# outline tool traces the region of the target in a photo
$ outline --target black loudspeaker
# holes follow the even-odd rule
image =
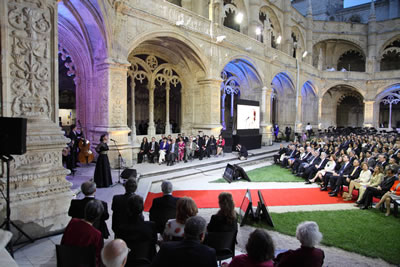
[[[132,169],[126,168],[126,170],[125,168],[121,174],[121,178],[124,179],[135,178],[137,177],[137,173],[136,169]]]
[[[243,168],[238,165],[235,164],[233,165],[235,169],[234,178],[234,180],[241,179],[247,180],[247,181],[251,182],[251,181],[247,174],[244,170]]]
[[[231,183],[234,179],[235,167],[230,164],[227,164],[226,168],[224,172],[223,177],[228,183]]]
[[[26,153],[26,143],[27,123],[27,119],[23,118],[18,118],[0,117],[0,129],[1,127],[0,136],[0,155],[21,155]]]

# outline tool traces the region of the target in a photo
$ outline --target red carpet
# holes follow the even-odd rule
[[[319,188],[297,188],[293,189],[262,189],[261,191],[267,206],[283,206],[306,205],[329,204],[349,203],[342,200],[342,197],[330,197],[327,192],[321,192]],[[193,198],[199,208],[218,208],[218,195],[222,192],[226,191],[232,194],[235,202],[235,206],[239,207],[246,191],[245,189],[239,189],[235,190],[193,190],[173,191],[173,196],[180,197],[187,196]],[[149,211],[154,198],[162,196],[162,193],[150,193],[147,196],[144,207],[145,211]],[[258,199],[257,190],[253,189],[251,191],[253,206],[257,206]]]

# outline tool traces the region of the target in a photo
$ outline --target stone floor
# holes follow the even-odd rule
[[[221,183],[209,183],[209,181],[215,180],[221,177],[227,162],[237,163],[234,155],[226,153],[225,157],[205,159],[201,162],[197,160],[187,163],[180,163],[172,167],[163,165],[144,163],[133,166],[143,178],[139,178],[138,194],[145,197],[148,191],[159,192],[160,188],[160,181],[164,179],[173,179],[174,189],[179,190],[204,189],[239,188],[273,188],[304,187],[304,183],[258,183],[236,182],[231,184]],[[45,267],[56,266],[55,245],[60,243],[61,235],[57,235],[39,240],[18,250],[15,254],[15,259],[19,266],[26,267]],[[324,266],[392,266],[379,259],[373,259],[332,247],[320,246],[325,252],[326,257]],[[269,207],[270,212],[284,212],[304,210],[352,209],[352,204],[333,204],[331,205],[317,205],[299,206]],[[81,183],[92,178],[94,171],[94,165],[80,167],[75,175],[66,177],[71,183],[77,198],[81,198],[79,187]],[[299,247],[299,243],[296,238],[284,235],[274,231],[270,231],[275,243],[277,253],[278,252]],[[123,193],[125,188],[120,184],[116,183],[114,187],[97,189],[96,198],[108,202],[109,211],[111,216],[111,203],[113,195]],[[252,152],[255,160],[259,156],[259,160],[248,166],[243,166],[246,171],[270,164],[263,161],[261,154],[276,149],[277,145]],[[249,233],[254,229],[248,226],[240,227],[238,238],[239,243],[236,248],[236,254],[243,253]],[[200,209],[199,214],[208,220],[212,214],[216,213],[217,209]],[[117,182],[118,170],[112,170],[113,180]],[[107,221],[111,234],[111,218]],[[148,218],[148,214],[144,213],[145,217]],[[109,239],[113,239],[113,235]]]

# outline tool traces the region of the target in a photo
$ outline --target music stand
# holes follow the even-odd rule
[[[14,158],[10,155],[0,155],[2,161],[6,163],[7,168],[6,187],[6,195],[5,197],[3,191],[0,192],[3,196],[6,202],[6,217],[4,221],[0,226],[0,228],[4,228],[5,230],[10,231],[11,227],[9,226],[14,226],[17,230],[19,232],[23,235],[32,243],[35,241],[18,226],[11,220],[10,196],[10,163],[13,159]],[[13,257],[13,243],[12,238],[8,244],[8,248],[11,256]]]
[[[114,142],[115,147],[117,148],[118,154],[118,181],[114,185],[118,184],[122,184],[120,180],[121,174],[121,164],[122,166],[121,162],[123,161],[122,154],[121,154],[119,149],[116,143],[118,143],[115,140],[111,139],[110,140]]]

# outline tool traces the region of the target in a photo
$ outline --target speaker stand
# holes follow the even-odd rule
[[[115,140],[111,139],[114,143],[115,147],[117,148],[118,154],[118,180],[114,185],[113,183],[112,187],[117,185],[118,184],[122,184],[121,179],[120,181],[121,175],[121,171],[122,163],[123,159],[117,144]]]
[[[11,229],[11,225],[19,232],[24,236],[32,243],[35,241],[18,226],[11,220],[10,196],[10,163],[13,159],[13,157],[9,155],[1,155],[1,160],[6,163],[7,168],[6,187],[6,195],[5,197],[2,191],[2,193],[4,198],[6,202],[6,217],[4,221],[0,226],[0,228],[4,228],[5,230],[10,231]],[[7,246],[10,254],[13,258],[14,256],[13,243],[12,239],[11,239]]]

